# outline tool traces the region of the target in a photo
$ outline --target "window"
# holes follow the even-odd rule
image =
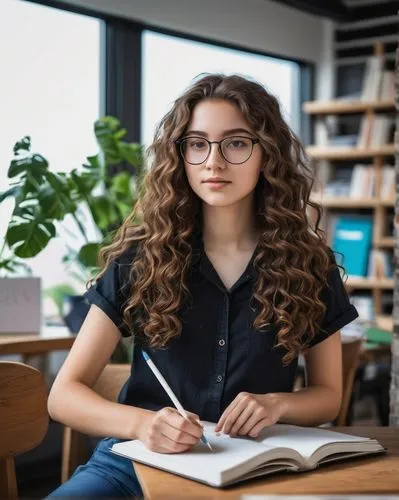
[[[299,99],[299,65],[294,62],[204,43],[193,41],[149,31],[143,31],[143,38],[142,109],[142,142],[147,146],[151,143],[156,125],[171,106],[175,98],[191,83],[192,79],[201,73],[218,72],[229,74],[236,73],[253,78],[263,85],[274,95],[278,98],[285,118],[294,130],[298,133],[300,116]]]
[[[8,187],[7,172],[15,142],[26,135],[31,136],[32,150],[43,155],[54,171],[68,171],[81,165],[87,156],[97,152],[92,123],[100,116],[100,41],[101,21],[95,18],[80,15],[32,3],[9,0],[2,0],[0,23],[0,43],[3,48],[0,52],[0,64],[2,75],[0,82],[0,107],[2,115],[2,131],[0,135],[0,192]],[[65,250],[63,241],[52,241],[42,253],[27,262],[32,268],[35,275],[41,276],[43,289],[58,283],[71,282],[60,260]],[[9,219],[10,212],[1,204],[0,209],[0,240],[4,235],[5,224]]]

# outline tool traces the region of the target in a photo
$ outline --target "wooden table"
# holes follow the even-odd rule
[[[0,334],[0,356],[5,355],[20,355],[23,363],[30,364],[33,358],[38,357],[39,361],[38,368],[45,376],[47,375],[48,361],[48,354],[53,351],[70,350],[77,335],[71,333],[66,326],[44,326],[41,334]]]
[[[213,488],[142,464],[134,463],[136,472],[146,498],[151,499],[234,499],[239,500],[242,495],[254,495],[291,494],[295,495],[318,494],[399,494],[399,428],[383,427],[337,427],[333,430],[366,437],[375,437],[387,450],[386,454],[354,459],[332,465],[326,465],[307,473],[290,473],[280,474],[263,479],[254,480],[224,489]]]
[[[70,349],[76,336],[70,332],[65,326],[45,326],[40,334],[13,334],[9,335],[5,334],[0,334],[0,355],[8,355],[17,354],[26,357],[45,354],[51,351],[62,350],[66,350]]]

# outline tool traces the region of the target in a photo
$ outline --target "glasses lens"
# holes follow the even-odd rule
[[[183,139],[181,143],[181,152],[184,158],[188,163],[195,164],[199,164],[205,161],[208,155],[209,151],[209,145],[206,140],[198,137],[193,137],[191,138]]]
[[[223,155],[227,161],[235,164],[242,163],[249,159],[251,155],[252,151],[252,142],[250,139],[243,137],[228,137],[222,141],[221,146]]]

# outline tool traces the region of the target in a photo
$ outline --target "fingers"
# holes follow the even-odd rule
[[[230,435],[236,435],[256,437],[263,428],[264,427],[271,424],[269,416],[265,413],[264,409],[260,408],[256,408],[253,412],[247,411],[243,412],[240,416],[236,423],[234,424]]]
[[[197,425],[198,425],[203,429],[204,426],[201,424],[199,416],[197,414],[190,412],[186,411],[188,412],[186,412],[190,420]]]
[[[197,444],[202,434],[202,427],[197,423],[192,421],[191,418],[199,419],[197,415],[191,413],[190,420],[184,419],[175,409],[169,408],[164,408],[158,411],[154,417],[147,439],[150,450],[165,453],[179,453],[188,450]]]
[[[170,427],[182,432],[193,437],[198,440],[202,434],[202,426],[198,423],[199,421],[198,416],[194,414],[189,414],[188,420],[181,415],[173,408],[165,408],[159,412],[161,419],[165,421]]]
[[[226,418],[223,428],[224,432],[232,436],[239,435],[245,435],[242,431],[244,427],[248,427],[248,424],[251,419],[255,424],[264,416],[258,413],[263,413],[261,409],[254,408],[252,404],[245,405],[241,404],[235,407]]]
[[[254,416],[252,408],[249,406],[243,408],[240,406],[236,407],[226,420],[225,427],[226,431],[225,432],[232,436],[236,435],[241,434],[241,430],[246,426],[251,419],[251,416],[253,421]]]
[[[223,430],[225,433],[224,426],[227,418],[232,410],[239,404],[240,400],[238,395],[230,404],[225,410],[219,420],[215,428],[215,432],[219,432]]]
[[[271,422],[269,418],[267,417],[258,422],[248,433],[249,436],[254,437],[254,438],[259,436],[260,432],[266,427],[271,425]]]
[[[149,449],[156,452],[161,453],[169,454],[182,453],[192,448],[192,445],[185,444],[179,443],[162,434],[158,434],[152,438],[149,435],[148,445]]]
[[[180,444],[185,444],[193,446],[198,442],[202,434],[202,430],[199,426],[189,422],[185,420],[180,426],[178,423],[176,427],[171,421],[162,427],[161,433],[165,436],[174,441]],[[190,431],[193,426],[194,431]]]
[[[254,395],[242,392],[235,399],[226,409],[219,421],[215,429],[216,433],[221,430],[225,433],[231,436],[242,435],[248,435],[252,437],[256,437],[264,427],[273,423],[270,417],[268,409],[260,403]]]

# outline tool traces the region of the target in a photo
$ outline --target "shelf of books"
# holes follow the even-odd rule
[[[384,56],[382,44],[376,44],[374,54],[367,62],[361,90],[356,100],[351,96],[327,102],[307,102],[303,107],[305,113],[322,119],[329,133],[328,144],[308,147],[306,151],[314,168],[315,176],[314,191],[310,200],[320,203],[323,208],[322,227],[327,233],[329,245],[334,249],[337,260],[345,269],[347,278],[345,282],[352,301],[358,309],[361,319],[374,322],[381,328],[392,331],[393,290],[394,286],[393,269],[394,233],[394,209],[396,201],[396,189],[394,159],[395,101],[394,72],[384,70]],[[327,121],[327,115],[334,116],[333,128]]]

